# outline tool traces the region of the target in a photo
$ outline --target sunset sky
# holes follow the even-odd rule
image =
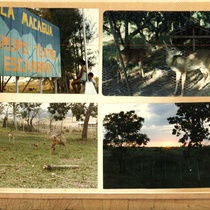
[[[103,112],[103,119],[106,114],[115,113],[119,113],[120,111],[124,111],[126,112],[131,110],[135,111],[137,115],[144,118],[144,121],[143,126],[141,130],[141,133],[145,133],[150,139],[150,141],[147,146],[180,146],[180,143],[178,143],[179,138],[173,135],[172,134],[173,125],[169,124],[167,119],[168,117],[172,117],[176,115],[177,108],[175,104],[171,103],[155,104],[157,103],[148,104],[144,103],[142,104],[138,103],[134,104],[130,104],[124,103],[126,104],[103,104],[102,108]]]

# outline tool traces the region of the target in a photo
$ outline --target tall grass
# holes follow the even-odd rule
[[[185,148],[179,147],[165,148],[161,147],[129,148],[109,148],[104,147],[103,154],[103,166],[104,184],[104,188],[111,188],[115,189],[124,188],[193,188],[210,187],[210,167],[209,169],[210,159],[209,153],[210,151],[210,147],[196,148]]]

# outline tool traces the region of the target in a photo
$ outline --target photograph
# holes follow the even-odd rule
[[[206,11],[181,11],[169,11],[105,11],[103,15],[103,58],[102,91],[104,96],[210,96],[210,90],[209,85],[210,79],[210,72],[209,68],[210,62],[210,12]]]
[[[210,103],[166,103],[132,104],[104,104],[103,119],[103,183],[104,189],[151,189],[210,188],[210,171],[209,167],[210,161],[210,127],[209,123],[210,117]]]
[[[54,189],[59,188],[82,189],[96,189],[98,185],[97,162],[97,146],[98,142],[97,129],[98,105],[93,103],[34,103],[30,102],[26,103],[2,102],[0,105],[0,131],[1,145],[0,168],[0,188],[20,188]]]
[[[70,9],[50,8],[25,8],[1,7],[0,12],[0,25],[1,23],[0,33],[0,92],[9,93],[56,93],[83,94],[87,92],[87,94],[97,94],[98,90],[98,79],[99,75],[98,71],[99,57],[99,9],[74,8]]]
[[[21,2],[1,2],[0,13],[0,162],[0,210],[43,210],[71,210],[149,210],[175,210],[180,209],[201,210],[210,208],[210,0],[200,1],[154,1],[136,0],[126,1],[122,0],[78,1],[67,0],[61,1],[29,1]]]

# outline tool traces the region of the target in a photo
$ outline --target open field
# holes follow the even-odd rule
[[[1,145],[0,150],[0,187],[5,188],[5,187],[10,188],[97,188],[97,141],[95,137],[82,142],[80,134],[74,134],[66,133],[64,134],[67,140],[67,144],[66,148],[62,146],[56,146],[55,154],[50,154],[50,144],[49,135],[38,133],[30,133],[18,131],[14,131],[15,139],[15,145],[8,143],[8,137],[9,129],[0,128],[0,134],[1,138],[0,141]],[[77,165],[77,168],[69,168],[48,170],[43,168],[50,165]]]
[[[28,80],[25,80],[19,81],[18,85],[19,89],[19,93],[40,93],[40,83],[39,79],[32,79],[27,86],[27,82],[29,81],[29,77]],[[54,88],[52,83],[53,82],[47,79],[44,81],[42,81],[42,92],[50,94],[50,93],[54,93]],[[15,93],[16,91],[15,82],[13,81],[14,82],[10,82],[5,86],[4,93]],[[71,85],[71,82],[74,80],[70,80],[69,83],[70,93],[75,93]],[[96,89],[98,93],[98,77],[93,78],[96,80]],[[58,90],[58,92],[63,92],[60,90]]]
[[[128,148],[119,147],[117,148],[108,148],[104,148],[103,154],[104,188],[110,189],[111,188],[115,189],[120,188],[201,188],[210,187],[210,147],[200,148],[190,148],[192,149],[175,147],[167,148],[162,147]]]

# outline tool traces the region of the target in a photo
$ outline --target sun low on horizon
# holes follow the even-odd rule
[[[152,141],[152,138],[149,143],[148,142],[147,147],[163,147],[168,148],[175,147],[179,147],[182,145],[178,142],[178,138],[176,142],[174,139],[169,140],[171,139],[167,140],[158,140]]]

